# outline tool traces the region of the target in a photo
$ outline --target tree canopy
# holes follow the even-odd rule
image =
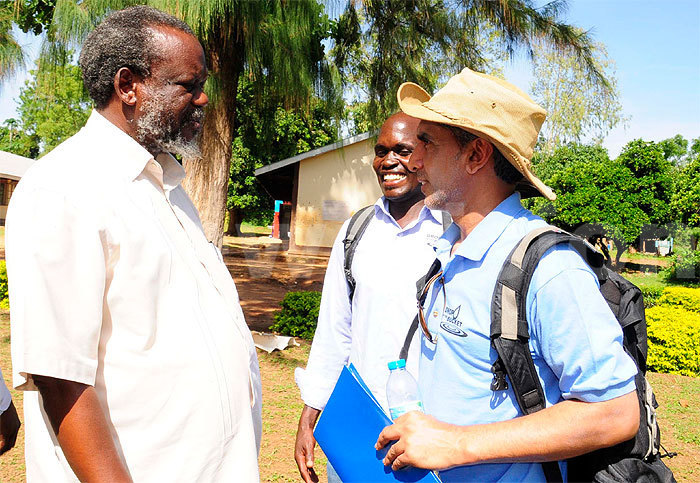
[[[586,236],[600,234],[612,238],[617,248],[616,263],[627,248],[643,233],[672,221],[673,213],[670,204],[673,191],[672,165],[663,157],[663,152],[657,144],[635,139],[627,145],[617,159],[611,161],[606,150],[598,146],[587,146],[572,144],[558,148],[553,154],[540,156],[536,161],[536,171],[557,194],[557,198],[553,203],[539,198],[533,202],[533,210],[553,224]]]
[[[408,81],[419,83],[430,92],[465,67],[481,71],[494,69],[494,62],[511,54],[517,49],[523,49],[532,57],[534,42],[548,43],[559,52],[567,52],[577,59],[590,82],[606,84],[604,75],[595,61],[593,45],[588,34],[558,20],[566,8],[566,0],[556,0],[538,8],[533,0],[512,0],[495,2],[491,0],[460,0],[453,2],[435,2],[431,0],[365,0],[361,2],[349,1],[345,10],[334,24],[332,31],[333,46],[330,54],[344,84],[350,90],[351,96],[367,101],[367,117],[370,127],[377,127],[397,109],[396,91],[401,83]]]
[[[586,70],[574,56],[559,52],[549,44],[538,42],[533,61],[534,66],[533,71],[534,77],[531,87],[534,99],[547,111],[547,117],[540,133],[540,148],[550,153],[558,147],[570,142],[582,142],[584,137],[597,144],[601,144],[608,132],[617,126],[626,122],[619,99],[619,92],[614,70],[614,63],[608,59],[605,47],[601,44],[593,44],[593,61],[597,68],[606,75],[607,83],[588,83]]]

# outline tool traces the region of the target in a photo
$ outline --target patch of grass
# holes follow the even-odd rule
[[[243,233],[253,233],[261,235],[270,235],[272,230],[266,226],[256,226],[244,221],[241,225],[240,231]]]

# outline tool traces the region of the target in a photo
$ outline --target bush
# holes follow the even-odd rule
[[[0,308],[9,309],[8,280],[6,268],[6,263],[4,260],[0,260]]]
[[[680,246],[674,249],[674,254],[669,267],[664,270],[665,277],[669,280],[688,282],[696,282],[700,281],[700,250],[693,250],[689,247]]]
[[[286,335],[298,337],[309,340],[313,338],[317,324],[321,297],[321,292],[305,291],[287,293],[281,303],[282,310],[274,315],[275,323],[270,326],[270,330]]]
[[[648,339],[648,355],[647,366],[650,371],[691,376],[700,376],[700,313],[690,311],[680,306],[665,306],[659,305],[646,311]]]
[[[700,313],[700,289],[696,288],[684,287],[669,287],[664,290],[662,295],[658,300],[658,305],[669,306],[676,306],[692,312]]]
[[[643,296],[644,306],[647,309],[656,305],[663,292],[664,288],[662,285],[651,285],[647,286],[639,286]]]

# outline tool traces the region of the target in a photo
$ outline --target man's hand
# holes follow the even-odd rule
[[[429,469],[445,469],[455,466],[460,463],[460,450],[463,446],[460,441],[461,431],[459,426],[452,425],[439,421],[433,417],[418,411],[413,411],[403,415],[396,420],[393,425],[386,427],[380,434],[374,449],[379,450],[392,441],[397,441],[388,451],[384,459],[384,464],[396,470],[406,466]]]
[[[19,419],[13,402],[10,402],[9,406],[0,416],[0,456],[14,447],[19,429],[21,424]]]
[[[314,462],[314,449],[316,442],[313,433],[313,429],[321,411],[305,405],[300,416],[296,438],[295,449],[295,460],[302,478],[307,483],[315,483],[320,480],[313,468]]]

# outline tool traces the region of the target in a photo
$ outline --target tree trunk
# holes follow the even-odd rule
[[[206,237],[220,248],[222,244],[228,192],[228,187],[235,117],[235,94],[237,90],[235,84],[231,91],[234,95],[227,95],[223,91],[218,102],[208,108],[204,123],[201,143],[202,153],[202,159],[194,160],[185,160],[184,165],[187,175],[183,182],[183,186],[189,195],[199,212]]]
[[[613,243],[614,241],[617,251],[615,257],[615,270],[619,272],[622,268],[620,265],[620,259],[623,253],[629,245],[624,243],[623,241],[615,238],[613,238]]]
[[[240,236],[240,225],[242,222],[241,210],[236,207],[228,210],[229,216],[229,221],[228,228],[226,232],[227,235],[236,236]]]

